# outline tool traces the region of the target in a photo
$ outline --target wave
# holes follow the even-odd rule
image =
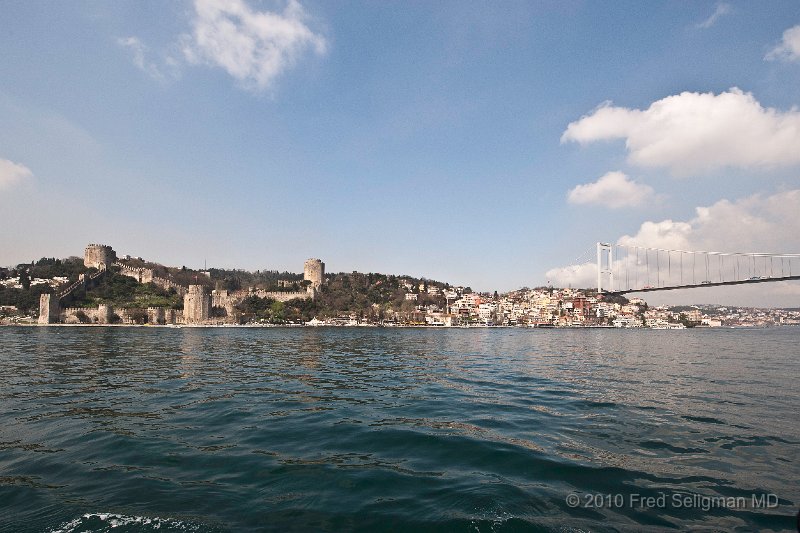
[[[206,526],[186,521],[168,518],[137,516],[129,516],[113,513],[87,513],[54,529],[49,530],[49,533],[103,533],[113,531],[117,533],[158,531],[159,532],[202,532],[213,531]]]

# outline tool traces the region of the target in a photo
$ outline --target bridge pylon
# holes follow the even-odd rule
[[[603,282],[605,276],[608,280],[608,286],[609,292],[614,292],[613,263],[613,252],[611,244],[607,243],[597,242],[597,292],[599,296],[603,291]]]

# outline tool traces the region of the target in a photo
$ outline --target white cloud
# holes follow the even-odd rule
[[[677,250],[688,250],[693,249],[689,238],[693,229],[691,222],[677,222],[669,219],[658,222],[646,221],[640,227],[638,232],[633,236],[626,235],[618,239],[617,243],[622,245],[635,246],[643,246],[657,248]]]
[[[561,138],[562,143],[572,141],[584,144],[602,140],[625,139],[629,163],[647,167],[665,167],[677,176],[708,172],[727,167],[754,168],[773,168],[800,164],[800,112],[795,108],[785,112],[763,107],[751,94],[733,88],[721,94],[686,92],[655,101],[645,110],[615,107],[608,101],[589,114],[569,124]]]
[[[183,36],[183,51],[186,58],[191,64],[205,64],[223,68],[245,88],[256,90],[269,89],[279,75],[295,64],[302,55],[309,51],[319,54],[325,53],[327,45],[325,38],[311,30],[305,23],[306,17],[302,6],[295,0],[290,0],[282,13],[253,11],[243,0],[195,0],[194,5],[196,11],[191,34]]]
[[[800,218],[796,217],[800,210],[800,188],[781,192],[768,196],[757,194],[734,201],[723,199],[709,206],[695,208],[695,218],[682,222],[668,220],[657,222],[648,221],[643,223],[636,234],[623,236],[618,239],[618,244],[633,245],[671,249],[706,250],[726,252],[749,252],[794,253],[800,252]]]
[[[800,60],[800,25],[797,25],[784,31],[781,43],[769,52],[764,59],[771,61],[775,60],[792,61],[796,61]]]
[[[655,197],[652,187],[636,182],[620,171],[613,171],[605,174],[595,182],[579,185],[569,191],[567,197],[569,203],[576,204],[599,204],[614,209],[625,207],[632,207],[641,206]]]
[[[117,40],[118,44],[130,50],[133,56],[133,61],[134,65],[154,79],[160,81],[164,81],[178,76],[178,64],[172,57],[166,57],[163,61],[163,65],[159,66],[156,62],[147,59],[148,48],[136,37],[132,36],[131,37],[121,38]]]
[[[31,170],[25,166],[5,159],[0,159],[0,189],[6,189],[33,177],[33,174]]]
[[[615,243],[622,245],[677,250],[687,250],[733,252],[800,253],[800,200],[800,188],[781,192],[768,196],[759,194],[733,201],[723,199],[710,206],[696,208],[694,217],[685,221],[664,220],[643,222],[636,233],[620,237]],[[591,260],[549,270],[544,275],[557,286],[590,287],[596,284],[597,271],[595,262]],[[770,284],[759,289],[764,298],[783,298],[786,294],[786,286]],[[628,257],[631,275],[633,275],[633,259]],[[725,295],[724,289],[717,289],[716,294]],[[759,295],[754,292],[751,298],[755,298]]]
[[[711,27],[717,22],[719,18],[730,13],[731,7],[728,3],[721,2],[716,5],[715,11],[706,19],[702,22],[695,26],[699,29],[706,29]]]
[[[548,270],[545,275],[549,283],[556,287],[563,287],[586,288],[596,286],[597,276],[596,262],[585,262],[562,267],[560,267]]]

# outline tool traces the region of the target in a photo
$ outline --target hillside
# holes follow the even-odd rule
[[[281,302],[268,298],[246,297],[234,310],[240,322],[262,322],[281,323],[307,321],[315,317],[326,318],[350,316],[371,319],[412,319],[420,306],[446,307],[446,301],[441,291],[449,288],[450,284],[407,276],[354,272],[327,274],[315,300],[298,299]],[[97,271],[85,267],[81,258],[71,257],[65,259],[43,258],[38,261],[0,270],[0,306],[14,306],[18,315],[35,316],[38,312],[40,295],[57,291],[77,280],[80,274],[89,274]],[[258,289],[274,292],[291,292],[304,291],[308,283],[301,274],[268,270],[254,272],[212,268],[204,272],[181,267],[171,267],[127,257],[124,264],[131,267],[152,269],[155,274],[185,287],[191,284],[200,284],[212,289],[235,291]],[[152,283],[140,283],[133,278],[121,275],[118,267],[112,266],[94,287],[75,291],[70,298],[70,307],[96,307],[100,304],[107,304],[120,309],[144,309],[150,307],[183,309],[183,298],[174,288],[164,289]],[[212,315],[220,311],[212,308]],[[406,295],[413,294],[413,300]]]

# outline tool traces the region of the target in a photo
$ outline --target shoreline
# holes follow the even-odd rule
[[[570,326],[488,325],[465,325],[451,326],[439,325],[355,324],[321,324],[317,325],[299,324],[78,324],[3,323],[0,327],[40,327],[45,328],[76,327],[99,328],[157,328],[161,329],[208,328],[331,328],[377,328],[404,329],[437,329],[441,330],[474,329],[537,329],[548,330],[557,329],[561,330],[568,329],[578,330],[595,329],[628,330],[686,330],[691,329],[708,330],[731,329],[765,329],[775,327],[790,326],[794,324],[752,325],[737,325],[712,327],[706,326],[696,326],[692,328],[662,328],[640,327],[618,327],[606,325]]]

